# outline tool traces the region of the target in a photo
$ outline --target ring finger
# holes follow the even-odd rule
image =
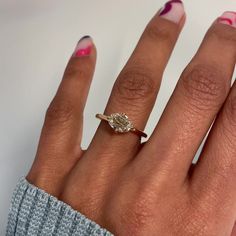
[[[163,72],[176,42],[185,20],[185,15],[182,2],[178,0],[172,0],[166,4],[164,8],[159,11],[148,24],[138,44],[123,70],[122,70],[115,83],[104,114],[109,115],[113,113],[126,113],[137,128],[143,130],[155,102],[160,85]],[[123,164],[138,150],[140,143],[140,137],[130,132],[124,135],[116,135],[106,122],[102,122],[99,127],[87,152],[87,157],[94,156],[89,153],[100,153],[102,149],[108,152],[112,149],[112,155],[122,154],[122,159],[120,159]],[[100,157],[105,155],[95,155]]]

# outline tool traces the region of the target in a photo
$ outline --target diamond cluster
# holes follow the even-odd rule
[[[108,120],[109,125],[117,132],[121,133],[125,133],[130,131],[134,127],[132,123],[129,119],[127,115],[123,113],[113,113],[115,114],[111,114]]]

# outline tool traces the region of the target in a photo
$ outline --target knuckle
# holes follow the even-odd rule
[[[129,230],[129,235],[138,235],[138,232],[143,231],[150,221],[154,216],[153,207],[156,206],[152,203],[150,203],[150,199],[149,199],[145,196],[142,195],[142,197],[139,197],[134,200],[128,205],[126,210],[125,211],[121,213],[120,217],[122,222],[128,222],[129,227],[128,232]]]
[[[145,31],[144,37],[145,36],[147,36],[149,39],[157,41],[164,41],[166,43],[172,43],[173,40],[171,39],[173,38],[171,30],[169,30],[169,28],[164,25],[158,25],[158,26],[154,23],[150,23],[147,27]]]
[[[155,211],[154,211],[156,204],[156,192],[153,190],[150,191],[145,183],[142,191],[134,186],[128,186],[123,185],[119,190],[119,194],[113,193],[111,202],[115,202],[119,204],[112,204],[112,206],[108,206],[109,214],[111,210],[116,212],[116,218],[109,217],[111,225],[114,225],[115,231],[120,231],[120,226],[125,234],[123,235],[140,235],[140,232],[144,232],[151,219],[154,219]],[[118,206],[123,205],[122,209]],[[127,186],[129,189],[127,192]],[[117,222],[121,222],[118,225]]]
[[[209,235],[209,227],[211,223],[208,219],[210,215],[209,210],[210,206],[205,203],[207,202],[202,201],[198,195],[199,194],[195,194],[196,196],[192,194],[186,203],[186,210],[184,216],[183,214],[184,223],[180,224],[181,225],[180,230],[180,232],[184,232],[184,235],[193,235],[200,236]]]
[[[67,122],[72,118],[74,109],[71,102],[65,100],[59,101],[53,100],[49,106],[46,112],[45,123],[46,126],[56,126],[54,125],[58,123],[63,124],[69,123]]]
[[[146,101],[153,97],[155,93],[155,83],[153,77],[153,76],[148,70],[140,69],[135,67],[135,68],[126,69],[126,70],[122,72],[116,82],[114,88],[116,94],[117,92],[117,96],[116,98],[122,103],[127,104],[127,102],[135,100],[142,100]]]
[[[226,81],[221,72],[214,66],[210,66],[199,64],[190,69],[187,68],[183,73],[180,82],[184,90],[184,94],[192,105],[196,108],[201,109],[208,109],[218,107],[223,101],[227,94],[228,90]]]
[[[177,197],[180,199],[175,200],[172,204],[170,210],[171,214],[169,220],[171,226],[175,234],[173,235],[192,235],[199,236],[208,235],[207,233],[206,235],[205,221],[207,217],[204,213],[199,210],[195,203],[190,197],[190,195],[181,195]]]
[[[192,235],[201,236],[208,235],[209,233],[209,225],[205,222],[210,222],[208,221],[207,220],[209,215],[204,212],[206,211],[202,211],[198,209],[191,209],[190,207],[188,215],[186,217],[186,221],[184,227],[184,229],[186,233],[186,235]]]

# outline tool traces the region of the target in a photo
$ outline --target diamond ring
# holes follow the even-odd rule
[[[119,133],[123,133],[132,132],[138,135],[146,138],[147,136],[147,134],[142,131],[135,128],[133,124],[125,113],[114,113],[109,116],[100,114],[96,114],[96,117],[100,119],[108,122],[110,126],[115,132]]]

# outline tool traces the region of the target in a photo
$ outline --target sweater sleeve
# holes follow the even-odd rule
[[[47,193],[43,190],[31,184],[24,178],[21,178],[16,187],[13,194],[10,207],[6,232],[6,236],[43,236],[83,236],[112,236],[112,234],[91,220],[85,217],[84,215],[77,211],[67,204],[59,200],[55,197]]]

